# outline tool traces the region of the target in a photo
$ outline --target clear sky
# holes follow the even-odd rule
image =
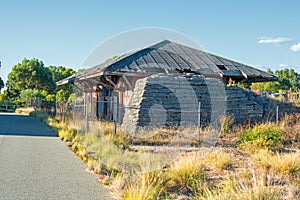
[[[37,0],[0,0],[0,60],[2,64],[0,75],[5,81],[13,65],[19,62],[24,58],[36,58],[44,62],[46,66],[51,65],[71,67],[79,70],[85,59],[96,46],[108,38],[121,32],[136,28],[151,27],[158,27],[171,29],[182,33],[192,38],[203,47],[206,51],[253,66],[263,69],[270,68],[274,70],[286,67],[293,67],[300,73],[300,1],[294,0],[253,0],[249,1],[243,0],[228,0],[224,1],[210,0],[205,1],[199,0],[181,1],[177,0],[129,0],[125,1],[75,0]]]

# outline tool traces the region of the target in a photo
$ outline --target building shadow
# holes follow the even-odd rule
[[[42,137],[40,136],[49,137],[57,137],[57,134],[52,131],[51,129],[41,122],[36,119],[26,115],[22,115],[13,113],[0,113],[0,135],[13,136],[37,136]]]

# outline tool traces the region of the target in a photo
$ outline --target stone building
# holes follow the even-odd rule
[[[237,122],[243,122],[249,120],[259,120],[263,118],[264,109],[255,99],[253,93],[235,86],[227,87],[226,85],[230,80],[237,83],[277,81],[277,77],[255,68],[215,55],[170,41],[165,40],[158,43],[115,58],[93,67],[81,71],[75,75],[57,82],[57,85],[72,83],[79,85],[82,89],[83,99],[90,104],[89,114],[90,118],[111,120],[116,119],[123,124],[123,128],[128,131],[137,130],[137,127],[160,126],[175,126],[199,123],[199,113],[201,126],[213,123],[220,115],[231,114]]]

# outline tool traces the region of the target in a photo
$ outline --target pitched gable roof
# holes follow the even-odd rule
[[[180,73],[191,72],[201,74],[207,77],[220,77],[218,78],[226,77],[238,81],[247,82],[276,81],[277,77],[267,73],[267,72],[218,56],[206,52],[201,50],[189,47],[173,42],[166,40],[153,45],[107,61],[103,63],[79,72],[77,75],[58,82],[58,85],[77,80],[83,80],[104,74],[145,74],[168,73]]]

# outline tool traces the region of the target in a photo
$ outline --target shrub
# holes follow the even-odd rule
[[[72,141],[76,135],[76,130],[74,129],[60,129],[59,131],[58,129],[58,134],[61,139],[65,141]]]
[[[253,127],[249,127],[245,129],[240,133],[239,134],[239,138],[242,143],[243,144],[238,147],[242,148],[245,147],[249,147],[248,142],[251,146],[256,147],[260,147],[269,149],[279,147],[279,143],[281,139],[282,141],[283,132],[279,127],[273,124],[258,124]],[[242,145],[245,144],[246,142],[246,145]]]
[[[48,124],[48,121],[49,117],[47,113],[43,112],[32,111],[34,112],[30,112],[29,115],[29,116],[33,117],[42,122],[45,124]]]

